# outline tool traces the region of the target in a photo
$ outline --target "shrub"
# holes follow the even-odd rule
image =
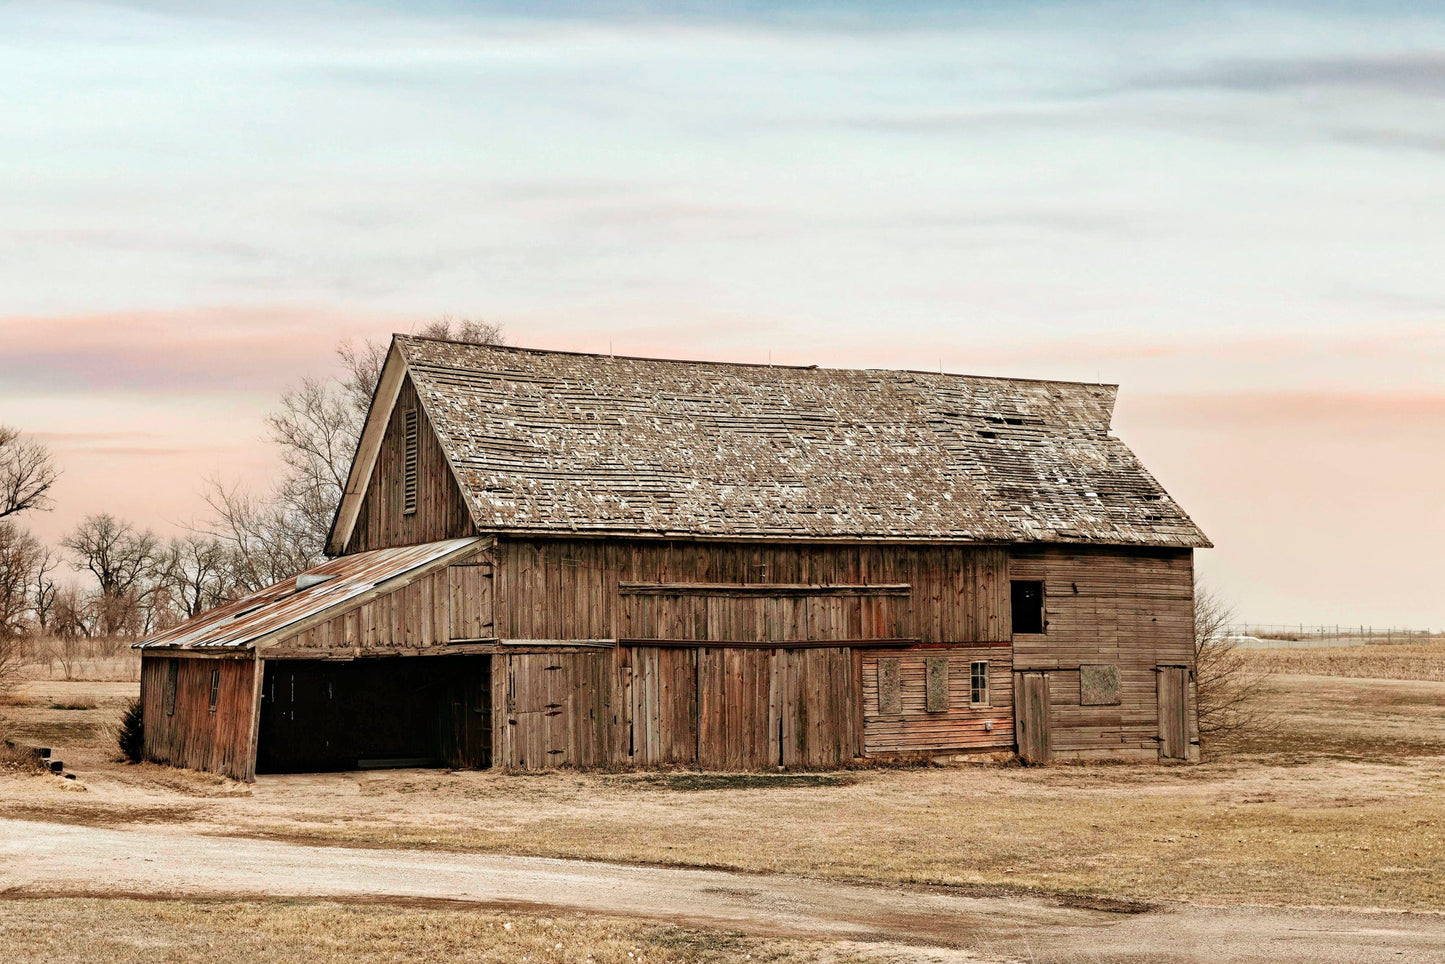
[[[134,763],[142,762],[144,751],[144,738],[142,704],[139,699],[132,699],[128,705],[117,729],[117,740],[120,751],[125,760]]]
[[[1245,651],[1240,650],[1229,629],[1234,614],[1227,604],[1210,590],[1196,583],[1195,598],[1195,672],[1198,725],[1201,741],[1269,727],[1263,699],[1270,672],[1246,658]]]

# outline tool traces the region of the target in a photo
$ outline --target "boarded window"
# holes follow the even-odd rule
[[[179,660],[174,658],[167,661],[167,672],[164,693],[164,708],[166,716],[173,716],[175,712],[177,694],[179,667]]]
[[[879,714],[884,715],[898,715],[902,713],[903,707],[900,683],[900,659],[891,657],[877,660],[877,683]]]
[[[945,658],[931,658],[925,660],[926,706],[926,711],[932,713],[948,711],[949,705],[949,660]]]
[[[418,412],[414,409],[407,409],[403,414],[404,464],[404,485],[403,510],[405,514],[414,514],[417,510],[418,472]]]
[[[971,663],[970,684],[970,704],[977,706],[986,706],[990,704],[989,687],[989,663],[985,661],[975,661]]]
[[[1014,634],[1041,634],[1045,632],[1046,626],[1044,611],[1044,584],[1040,581],[1011,581],[1011,592],[1012,630]]]
[[[219,668],[213,668],[211,672],[209,706],[209,712],[215,713],[218,705],[221,673]]]
[[[1086,664],[1080,666],[1080,701],[1082,705],[1113,705],[1120,704],[1120,675],[1117,665],[1109,664]]]

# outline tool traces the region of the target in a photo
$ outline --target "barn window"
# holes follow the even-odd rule
[[[406,409],[403,414],[404,466],[404,514],[414,514],[417,510],[418,470],[418,412],[414,409]]]
[[[986,706],[990,703],[988,678],[989,674],[989,663],[985,661],[973,661],[971,665],[971,671],[970,704],[978,706]]]
[[[1120,705],[1120,674],[1118,666],[1113,664],[1085,664],[1080,666],[1080,705]]]
[[[179,667],[179,660],[174,658],[167,661],[167,672],[164,691],[164,708],[166,716],[173,716],[175,712],[177,694]]]
[[[218,705],[221,673],[219,668],[213,668],[211,671],[209,704],[209,712],[215,713]]]
[[[945,712],[949,707],[949,660],[945,658],[931,658],[925,660],[925,682],[926,686],[925,705],[926,711],[930,713]]]
[[[880,715],[900,715],[903,709],[900,679],[901,660],[895,656],[877,660],[877,696]]]
[[[1012,626],[1014,634],[1041,634],[1047,631],[1044,610],[1044,585],[1042,581],[1011,581]]]

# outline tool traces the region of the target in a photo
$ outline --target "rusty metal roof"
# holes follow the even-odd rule
[[[618,357],[486,346],[397,335],[397,353],[410,375],[481,531],[578,532],[732,538],[840,538],[1102,543],[1189,547],[1209,546],[1204,535],[1109,428],[1117,386],[887,370],[825,369]]]
[[[320,613],[360,604],[361,598],[383,584],[404,582],[464,555],[484,542],[479,536],[403,547],[370,551],[340,557],[237,601],[212,609],[171,629],[134,644],[137,649],[252,649],[259,641]]]

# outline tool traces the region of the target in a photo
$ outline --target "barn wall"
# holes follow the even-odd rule
[[[1007,551],[1000,547],[698,543],[627,540],[504,539],[497,546],[495,591],[496,633],[505,639],[652,639],[773,641],[888,638],[914,638],[923,643],[1008,641]],[[726,590],[670,595],[622,584],[693,583],[789,587],[818,587],[818,591],[781,588],[775,593],[732,594]],[[856,586],[906,587],[905,593],[859,591]],[[829,593],[828,587],[851,587]]]
[[[417,544],[472,535],[476,530],[450,467],[419,399],[411,378],[408,374],[404,379],[363,498],[356,523],[345,550],[346,554],[374,549]],[[404,461],[403,417],[408,408],[418,411],[418,484],[416,513],[408,515],[403,512]]]
[[[496,761],[522,770],[561,766],[623,766],[691,765],[726,770],[837,766],[861,755],[857,659],[846,648],[740,649],[626,646],[589,653],[506,654],[498,660],[493,701],[497,736]]]
[[[1153,755],[1159,748],[1157,667],[1168,664],[1193,668],[1193,567],[1191,551],[1050,546],[1013,548],[1009,562],[1011,579],[1039,579],[1045,583],[1046,633],[1041,635],[1018,634],[1013,637],[1014,670],[1048,671],[1049,703],[1053,752],[1060,756]],[[1089,664],[1118,666],[1120,687],[1118,705],[1085,705],[1082,700],[1080,668]],[[1191,698],[1188,723],[1191,742],[1197,747],[1197,719]]]
[[[494,600],[497,636],[513,640],[621,640],[613,651],[506,656],[497,663],[497,761],[510,766],[586,765],[603,756],[614,765],[691,764],[721,769],[838,765],[868,752],[878,754],[918,753],[941,749],[1007,749],[1012,743],[1007,648],[1007,551],[997,547],[827,546],[581,540],[503,539],[496,549]],[[906,652],[903,711],[882,717],[868,682],[878,653]],[[924,706],[922,669],[926,657],[947,659],[951,668],[948,707],[930,712]],[[969,663],[975,658],[990,659],[995,677],[989,707],[969,707]]]
[[[293,657],[412,655],[435,651],[459,641],[494,638],[492,622],[492,565],[489,550],[484,551],[418,577],[411,582],[298,632],[277,639],[265,646],[268,657],[284,654]]]
[[[255,659],[160,656],[143,653],[141,680],[145,760],[222,774],[240,780],[250,780],[254,774],[251,744],[255,691]],[[216,706],[211,708],[213,673],[219,674]],[[170,690],[174,671],[174,692]]]
[[[1012,748],[1014,741],[1012,670],[1008,646],[864,651],[861,663],[865,750],[869,755],[906,754],[943,750],[977,751]],[[929,710],[926,697],[928,660],[947,660],[947,708]],[[880,706],[879,660],[896,659],[899,672],[899,707]],[[988,700],[979,704],[971,703],[972,665],[976,660],[989,662]]]

